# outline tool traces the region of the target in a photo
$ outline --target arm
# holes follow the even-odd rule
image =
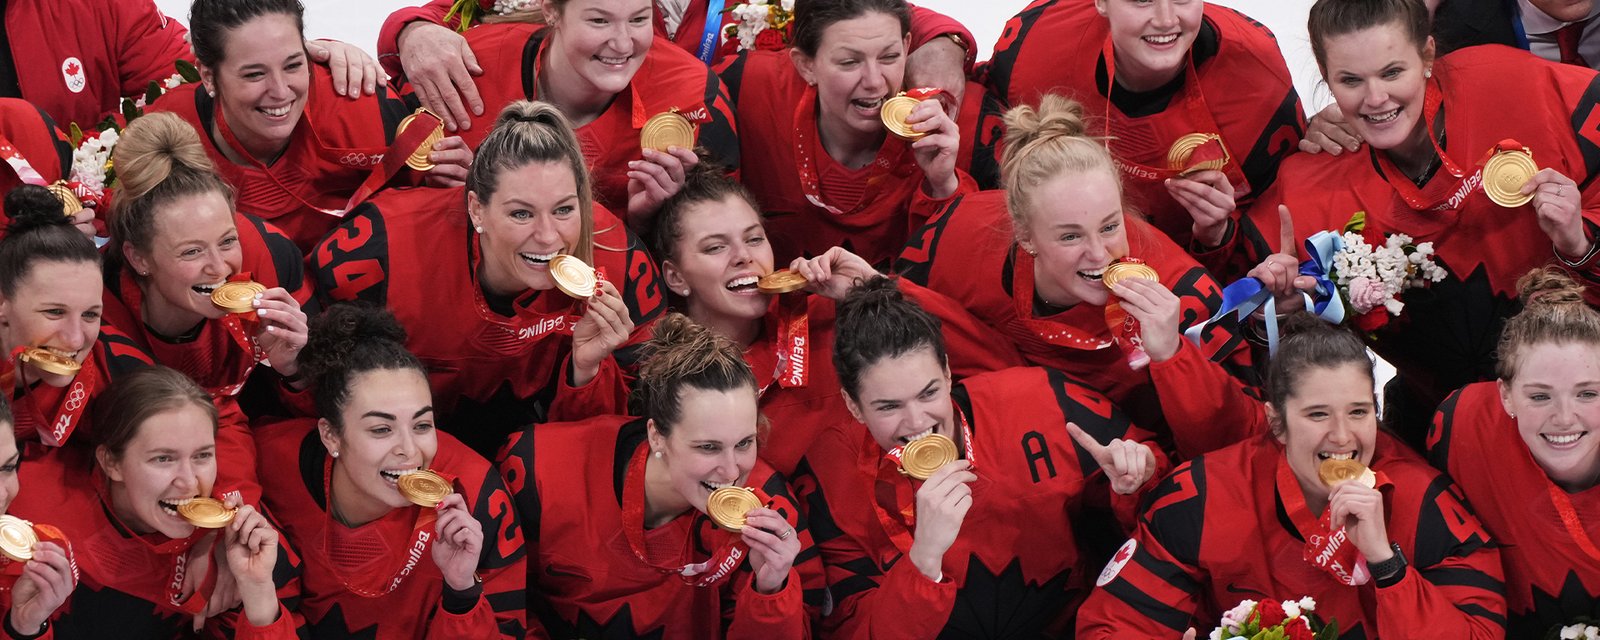
[[[429,625],[428,638],[523,638],[526,624],[526,550],[523,543],[521,523],[513,506],[513,497],[498,472],[491,467],[480,481],[481,487],[469,514],[482,534],[482,548],[477,557],[475,576],[482,581],[458,590],[447,575],[435,613]]]
[[[1436,476],[1424,496],[1415,531],[1416,539],[1410,563],[1399,576],[1388,581],[1376,580],[1378,634],[1382,637],[1441,637],[1483,639],[1504,637],[1506,632],[1506,608],[1500,550],[1489,545],[1489,538],[1446,475]]]
[[[121,85],[118,90],[121,96],[143,96],[150,82],[163,80],[176,74],[175,62],[180,59],[190,62],[195,62],[184,25],[163,15],[153,0],[107,2],[106,7],[114,15],[116,43],[111,50],[121,52],[117,72]]]
[[[945,340],[952,374],[958,379],[985,372],[1020,366],[1027,366],[1026,362],[1009,340],[995,340],[996,330],[978,319],[954,300],[904,277],[899,280],[899,287],[903,293],[941,321],[941,332]]]
[[[1193,475],[1204,464],[1191,461],[1164,480],[1150,493],[1151,504],[1131,540],[1120,549],[1099,576],[1094,590],[1078,612],[1077,637],[1082,639],[1169,638],[1179,637],[1190,627],[1208,576],[1198,564],[1198,552],[1203,531],[1204,497],[1198,490]]]
[[[732,613],[727,635],[729,639],[748,638],[758,640],[797,639],[810,638],[812,621],[820,616],[827,588],[823,563],[813,542],[808,520],[798,507],[788,484],[782,475],[772,472],[761,485],[761,489],[773,499],[766,510],[753,513],[751,521],[761,530],[744,532],[745,540],[751,547],[751,556],[732,583]],[[788,562],[787,577],[778,590],[766,594],[757,588],[759,575],[784,560],[790,550],[796,554]],[[773,533],[787,526],[791,516],[794,522],[792,538],[775,538]]]
[[[429,0],[425,5],[410,7],[404,7],[393,12],[384,20],[378,37],[377,48],[380,62],[389,75],[396,78],[404,77],[404,71],[400,63],[398,40],[405,28],[416,22],[423,22],[455,28],[459,26],[459,21],[453,16],[452,23],[446,25],[444,18],[452,4],[452,0]]]

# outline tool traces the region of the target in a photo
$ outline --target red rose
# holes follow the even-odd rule
[[[1258,604],[1258,610],[1260,617],[1260,625],[1262,629],[1265,629],[1280,625],[1283,623],[1287,616],[1279,602],[1271,600],[1264,600]]]
[[[1315,640],[1315,635],[1304,622],[1296,621],[1286,626],[1285,631],[1288,640]]]
[[[1385,307],[1379,306],[1366,313],[1355,317],[1353,321],[1356,328],[1364,333],[1371,333],[1376,331],[1386,325],[1389,320],[1389,315]]]
[[[758,34],[753,47],[758,50],[777,51],[781,51],[787,46],[781,33],[774,29],[769,28],[762,31]]]

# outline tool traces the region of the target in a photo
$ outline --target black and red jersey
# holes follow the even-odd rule
[[[1315,535],[1316,519],[1305,507],[1302,491],[1284,457],[1282,445],[1265,435],[1192,459],[1180,467],[1149,494],[1136,533],[1100,575],[1098,586],[1078,613],[1078,638],[1173,638],[1190,628],[1211,629],[1224,613],[1245,599],[1295,600],[1307,596],[1314,598],[1318,618],[1337,621],[1341,639],[1412,638],[1505,638],[1505,611],[1500,554],[1452,483],[1391,437],[1381,435],[1371,468],[1391,485],[1384,488],[1386,528],[1409,564],[1399,582],[1381,588],[1371,581],[1351,588],[1303,559],[1306,535]],[[1299,510],[1288,507],[1298,499]]]
[[[1516,420],[1505,414],[1495,382],[1486,381],[1468,385],[1447,398],[1436,415],[1428,443],[1431,462],[1457,480],[1461,492],[1500,547],[1505,573],[1510,638],[1544,638],[1552,629],[1584,620],[1600,619],[1600,556],[1593,555],[1592,541],[1600,538],[1600,488],[1569,493],[1555,484],[1533,458],[1519,434]],[[1587,540],[1581,540],[1572,533],[1573,523]]]
[[[0,98],[0,139],[11,147],[0,166],[0,193],[6,193],[23,184],[49,184],[68,177],[71,171],[73,149],[70,142],[51,117],[42,110],[27,101],[14,98]],[[4,236],[4,229],[10,219],[0,211],[0,236]],[[15,164],[24,164],[28,169],[19,169]],[[33,175],[23,176],[30,168]]]
[[[1273,183],[1280,162],[1295,150],[1305,128],[1304,113],[1277,41],[1263,25],[1232,9],[1207,2],[1199,32],[1190,52],[1188,70],[1171,84],[1146,95],[1111,86],[1104,51],[1109,51],[1109,23],[1091,3],[1074,0],[1036,0],[1006,24],[986,71],[986,85],[1011,105],[1037,105],[1041,94],[1054,93],[1080,101],[1092,127],[1098,122],[1122,173],[1128,204],[1145,212],[1157,227],[1185,247],[1189,244],[1191,217],[1168,193],[1162,182],[1168,177],[1167,152],[1180,137],[1195,133],[1219,135],[1230,159],[1225,171],[1236,190],[1236,198],[1243,207]]]
[[[251,158],[234,139],[214,100],[199,83],[179,85],[157,100],[149,110],[173,112],[197,129],[218,172],[236,191],[237,210],[267,220],[283,230],[302,251],[309,251],[328,231],[338,225],[350,198],[381,163],[395,136],[398,123],[412,111],[406,101],[393,95],[390,89],[380,83],[377,93],[352,99],[334,94],[331,72],[323,65],[311,64],[311,79],[303,113],[282,155],[268,165]],[[222,153],[225,146],[249,164],[238,164]],[[415,183],[419,178],[413,174],[407,179]]]
[[[14,419],[14,431],[23,460],[32,460],[47,456],[51,450],[67,444],[74,435],[86,433],[89,404],[120,375],[153,364],[153,360],[133,339],[110,325],[102,325],[99,338],[91,347],[75,380],[62,388],[37,383],[24,389],[16,389],[18,371],[14,358],[0,363],[0,388],[13,389],[10,401]],[[88,443],[87,435],[79,435],[78,444]]]
[[[599,375],[582,388],[571,387],[568,377],[572,327],[579,317],[575,301],[556,290],[524,292],[512,301],[496,301],[485,295],[478,279],[479,243],[469,224],[464,189],[413,188],[387,190],[356,209],[310,256],[318,297],[326,301],[358,300],[388,307],[408,331],[407,347],[428,366],[435,405],[442,425],[475,450],[491,455],[510,432],[536,421],[568,419],[560,407],[565,395],[602,394],[613,407],[622,405],[623,386],[615,359],[604,360]],[[656,269],[640,241],[603,207],[594,208],[594,265],[616,285],[636,326],[660,314],[662,292]]]
[[[820,142],[816,117],[816,90],[803,80],[787,52],[751,51],[727,60],[719,70],[737,108],[744,162],[741,178],[759,202],[778,265],[798,257],[819,255],[833,246],[843,246],[875,265],[891,261],[911,230],[922,223],[941,204],[923,193],[924,176],[908,142],[887,134],[873,163],[858,169],[845,168],[829,157]],[[850,173],[851,181],[865,187],[856,197],[829,196],[823,176],[832,164],[832,171]],[[958,168],[959,193],[977,189],[974,181]],[[977,120],[977,109],[963,109],[964,119]],[[975,85],[967,93],[974,96]],[[970,147],[964,136],[963,146]]]
[[[744,638],[782,639],[810,637],[810,619],[822,606],[825,590],[819,558],[785,479],[759,460],[744,481],[770,497],[769,507],[792,518],[802,546],[784,588],[770,595],[755,591],[748,559],[740,561],[732,576],[713,586],[696,586],[674,572],[676,568],[709,561],[715,550],[738,535],[720,531],[695,508],[662,525],[646,530],[642,520],[629,519],[630,509],[643,509],[643,464],[648,451],[646,419],[603,415],[580,422],[542,424],[512,435],[501,455],[500,468],[515,497],[529,551],[530,607],[543,627],[532,635],[553,638],[646,638],[683,639]]]
[[[740,149],[733,111],[721,82],[703,63],[664,39],[656,39],[626,89],[616,95],[608,108],[593,121],[575,128],[593,183],[596,201],[617,212],[627,211],[628,162],[641,160],[640,130],[652,116],[675,110],[697,125],[697,146],[706,149],[710,157],[732,172],[740,167]],[[476,81],[486,112],[472,120],[472,129],[457,132],[474,148],[487,136],[501,109],[511,101],[539,99],[539,74],[546,33],[541,26],[526,24],[492,24],[475,27],[467,32],[467,41],[485,72]]]
[[[375,521],[353,528],[338,522],[330,515],[328,491],[333,462],[318,434],[316,419],[296,419],[264,426],[258,431],[260,467],[278,470],[263,478],[266,504],[282,524],[284,535],[303,554],[302,597],[299,606],[306,638],[369,638],[373,640],[483,638],[523,638],[525,631],[525,552],[511,496],[493,465],[447,434],[438,432],[438,447],[429,468],[450,478],[483,530],[483,547],[477,570],[483,589],[475,604],[461,614],[447,609],[444,578],[432,560],[433,520],[431,511],[414,505],[392,511]]]
[[[952,388],[952,398],[970,437],[969,458],[979,479],[971,484],[972,502],[956,541],[943,558],[943,581],[935,583],[922,574],[907,557],[914,530],[916,482],[884,467],[886,454],[861,425],[853,421],[833,424],[816,439],[796,475],[795,484],[827,568],[833,609],[825,624],[836,638],[984,638],[1047,637],[1069,633],[1074,608],[1087,588],[1074,522],[1087,506],[1110,506],[1130,523],[1138,496],[1114,496],[1091,455],[1076,444],[1064,426],[1070,420],[1104,444],[1115,438],[1144,440],[1150,437],[1101,394],[1057,371],[1029,366],[970,377]]]
[[[1016,245],[1003,191],[987,191],[955,198],[911,239],[895,268],[903,277],[957,301],[972,315],[984,320],[995,334],[1013,344],[1029,364],[1057,368],[1103,392],[1130,413],[1136,423],[1161,433],[1169,429],[1178,452],[1185,458],[1241,440],[1263,422],[1261,405],[1254,394],[1251,348],[1232,323],[1222,322],[1203,333],[1201,347],[1186,340],[1170,360],[1134,370],[1113,339],[1120,337],[1108,326],[1105,307],[1080,304],[1064,310],[1038,306],[1032,284],[1033,258]],[[1125,217],[1130,256],[1146,261],[1181,301],[1180,329],[1208,320],[1222,304],[1221,288],[1208,273],[1167,237],[1132,214]],[[918,297],[913,287],[907,294]]]

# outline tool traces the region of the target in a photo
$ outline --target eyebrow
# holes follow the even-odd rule
[[[243,65],[238,69],[242,71],[246,70],[263,69],[269,66],[267,63],[255,63],[253,64]],[[306,55],[304,51],[296,51],[288,56],[282,61],[286,63],[294,60],[298,57],[303,57]]]
[[[936,378],[931,380],[920,390],[912,397],[920,396],[932,390],[939,384],[940,380]],[[873,405],[878,405],[892,403],[903,402],[903,400],[895,399],[875,399],[869,403]]]
[[[511,205],[515,205],[527,208],[534,209],[538,208],[537,204],[513,197],[506,200],[503,204]],[[558,205],[568,201],[577,199],[578,195],[574,193],[562,197],[554,203]]]
[[[1120,208],[1101,219],[1097,226],[1102,226],[1112,222],[1123,213]],[[1081,228],[1083,225],[1076,223],[1069,222],[1059,224],[1054,227],[1058,229]]]
[[[391,421],[398,420],[396,415],[375,410],[362,414],[362,418],[374,417]],[[433,407],[430,405],[423,407],[413,414],[412,419],[417,419],[433,411]]]

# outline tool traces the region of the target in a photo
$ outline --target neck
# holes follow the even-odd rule
[[[1054,276],[1045,269],[1040,261],[1036,259],[1033,261],[1034,283],[1034,293],[1048,304],[1060,307],[1070,307],[1075,305],[1080,301],[1055,283]],[[1031,301],[1027,302],[1031,305]]]
[[[764,318],[747,319],[735,318],[712,313],[691,300],[689,304],[688,315],[694,321],[709,328],[714,332],[732,340],[742,348],[749,348],[762,333],[764,326]]]
[[[276,161],[288,147],[290,140],[276,141],[264,140],[243,131],[229,129],[248,157],[240,155],[238,150],[225,142],[219,146],[224,156],[236,164],[248,164],[248,159],[252,158],[262,164],[269,165]],[[219,140],[225,140],[220,133],[224,114],[218,109],[213,126],[213,135]]]
[[[1547,469],[1546,472],[1554,483],[1568,493],[1577,493],[1585,491],[1594,487],[1600,483],[1600,455],[1597,455],[1586,470],[1568,474],[1564,477],[1558,477]]]
[[[1385,152],[1391,160],[1398,167],[1410,177],[1422,177],[1438,158],[1438,154],[1430,135],[1429,128],[1425,120],[1419,120],[1415,128],[1403,143]],[[1434,126],[1443,127],[1442,117]]]
[[[672,487],[664,461],[656,457],[647,450],[644,488],[644,525],[646,529],[651,529],[664,525],[693,507],[681,494]]]
[[[348,475],[347,467],[336,459],[332,466],[332,475],[328,499],[329,511],[335,520],[348,527],[355,528],[377,520],[389,511],[390,507],[361,495]]]
[[[140,288],[144,296],[141,312],[142,322],[159,336],[171,338],[183,336],[207,319],[202,315],[169,302],[152,288],[141,283]]]
[[[880,131],[874,135],[865,136],[832,119],[818,115],[817,122],[818,134],[824,150],[832,159],[850,169],[857,169],[867,166],[876,158],[878,150],[882,147],[886,135],[886,131]]]
[[[1183,70],[1181,65],[1169,70],[1149,71],[1135,71],[1118,56],[1115,77],[1115,84],[1128,91],[1139,93],[1149,92],[1159,88],[1176,79]]]
[[[1308,482],[1297,477],[1297,481],[1300,487],[1308,509],[1312,515],[1319,517],[1327,507],[1329,499],[1329,490],[1319,482]]]
[[[591,85],[578,76],[573,65],[566,63],[562,49],[553,41],[560,36],[552,33],[550,45],[544,50],[549,61],[538,70],[538,84],[539,98],[557,107],[572,123],[576,129],[596,120],[616,96],[596,91]]]

